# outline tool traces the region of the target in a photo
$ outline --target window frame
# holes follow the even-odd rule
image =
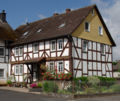
[[[39,48],[39,47],[38,43],[35,43],[33,45],[33,51],[34,53],[38,52]],[[37,44],[37,52],[35,49],[35,45]]]
[[[22,75],[24,73],[23,70],[23,64],[19,64],[21,65],[15,65],[15,75]],[[18,67],[17,70],[18,68],[18,73],[16,73],[16,67]],[[20,69],[22,65],[22,73],[20,73],[21,70]]]
[[[84,52],[88,52],[88,41],[84,40],[83,42],[82,51]],[[83,46],[84,48],[84,43],[87,43],[86,48],[86,50],[84,50]]]
[[[63,39],[58,39],[57,42],[57,50],[64,50],[63,49]],[[59,41],[62,41],[61,44],[62,44],[62,48],[60,49],[59,48]]]
[[[63,61],[57,61],[57,69],[58,73],[63,72],[64,72]],[[59,71],[59,63],[62,62],[62,71]]]
[[[19,56],[22,56],[23,54],[23,46],[21,46],[19,48]],[[20,54],[21,49],[20,48],[22,47],[22,54]]]
[[[4,57],[5,55],[5,47],[0,47],[1,48],[3,49],[3,55],[0,55],[0,57]]]
[[[19,75],[19,66],[20,65],[15,65],[15,75]],[[18,73],[16,73],[16,67],[18,66]]]
[[[86,21],[85,22],[85,31],[90,32],[90,22]],[[86,28],[86,23],[88,23],[88,31]]]
[[[105,45],[104,44],[101,44],[101,53],[102,55],[105,55]],[[102,51],[103,48],[104,48],[104,53]],[[104,47],[103,46],[104,46]],[[102,48],[103,47],[103,48]]]
[[[5,78],[5,69],[4,68],[0,68],[0,70],[3,70],[3,77],[0,77],[1,78]]]
[[[15,47],[15,56],[18,56],[19,54],[19,48],[17,47]],[[16,54],[16,50],[17,48],[18,54]]]
[[[98,32],[99,35],[103,36],[103,27],[101,26],[98,26]],[[99,29],[101,27],[101,33],[99,33],[100,32]]]
[[[57,51],[56,50],[56,40],[51,40],[50,50],[52,51]],[[52,42],[55,42],[55,49],[53,50],[52,49]]]
[[[52,62],[49,62],[49,69],[51,72],[53,72],[55,68],[54,63],[54,61],[50,61]],[[51,71],[50,68],[50,63],[53,63],[53,70]]]

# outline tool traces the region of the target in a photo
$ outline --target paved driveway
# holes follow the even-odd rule
[[[0,101],[120,101],[120,96],[103,97],[93,98],[85,98],[72,100],[72,99],[59,98],[55,98],[51,97],[43,96],[37,93],[28,93],[28,90],[20,88],[15,88],[9,87],[11,88],[3,87],[4,88],[0,87]]]

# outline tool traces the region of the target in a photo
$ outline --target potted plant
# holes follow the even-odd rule
[[[32,84],[30,85],[31,89],[30,87],[29,92],[42,92],[43,91],[42,87],[42,83],[37,83],[39,84],[34,83],[36,84]]]
[[[11,80],[7,81],[7,86],[10,87],[11,87],[12,82],[10,81]]]

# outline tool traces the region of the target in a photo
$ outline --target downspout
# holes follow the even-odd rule
[[[69,34],[68,37],[71,41],[72,42],[72,46],[74,47],[75,50],[75,45],[74,41],[70,36]],[[74,67],[74,60],[73,51],[72,49],[72,53],[73,63],[73,69]],[[74,68],[73,70],[73,77],[74,75]]]

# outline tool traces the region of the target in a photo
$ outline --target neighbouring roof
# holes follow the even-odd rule
[[[113,65],[113,70],[115,71],[119,69],[120,69],[120,60],[117,60],[118,63],[115,65]]]
[[[4,40],[15,41],[16,37],[16,33],[15,32],[12,28],[7,22],[2,22],[0,19],[0,39]]]
[[[46,39],[59,37],[62,36],[66,36],[72,34],[72,33],[82,22],[93,8],[95,7],[106,30],[106,32],[107,32],[112,44],[114,45],[112,46],[116,46],[116,45],[109,32],[99,12],[96,5],[92,5],[90,6],[89,6],[82,8],[66,13],[65,13],[58,15],[47,18],[33,22],[29,23],[29,26],[23,25],[19,26],[15,31],[17,34],[17,39],[13,44],[12,42],[11,46],[21,44],[32,42],[39,41],[37,40],[42,40]],[[23,34],[27,32],[28,31],[30,32],[27,35],[23,36]],[[41,30],[39,33],[38,31],[41,29]]]

